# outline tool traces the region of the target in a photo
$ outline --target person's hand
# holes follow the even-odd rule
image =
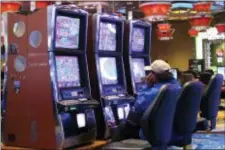
[[[151,73],[146,76],[147,77],[142,78],[143,81],[147,83],[151,86],[154,84],[155,80],[155,78],[153,74]]]
[[[153,74],[151,72],[147,77],[147,82],[151,87],[155,82],[155,78]]]

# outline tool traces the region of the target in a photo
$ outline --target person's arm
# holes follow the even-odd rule
[[[128,115],[127,122],[127,123],[132,125],[133,126],[139,126],[140,124],[140,118],[141,118],[144,111],[143,110],[142,104],[145,99],[145,96],[143,95],[138,95],[136,99],[136,101],[134,105],[130,111]]]
[[[153,90],[146,91],[141,94],[138,95],[136,101],[134,105],[129,113],[127,120],[127,122],[128,122],[134,125],[140,126],[140,120],[147,107],[151,105],[152,102],[155,98],[158,92],[156,90],[152,89]]]

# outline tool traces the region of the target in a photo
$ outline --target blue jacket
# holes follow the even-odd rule
[[[177,88],[181,88],[180,83],[176,80],[174,79],[168,82],[158,83],[154,85],[153,86],[153,87],[145,89],[139,93],[136,99],[136,101],[133,107],[133,111],[143,114],[148,107],[150,106],[157,95],[162,85],[163,86],[165,84],[173,84],[177,86]],[[140,130],[140,134],[139,134],[141,139],[145,139],[145,137],[143,135],[142,130]]]

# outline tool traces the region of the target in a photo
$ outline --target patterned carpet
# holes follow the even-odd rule
[[[225,149],[225,135],[223,134],[203,134],[197,133],[192,136],[192,144],[190,148],[191,149]],[[175,149],[183,149],[180,147],[172,146],[169,148],[170,150]]]
[[[223,110],[224,111],[219,111],[218,114],[217,118],[216,129],[211,130],[213,131],[208,132],[207,133],[222,133],[225,134],[225,111]],[[200,133],[206,133],[206,131],[197,131]]]
[[[219,111],[218,114],[217,120],[216,129],[213,130],[209,132],[204,131],[200,131],[192,136],[192,142],[191,149],[225,149],[225,111]],[[183,148],[173,146],[169,148],[170,150],[175,149],[181,149]]]
[[[192,143],[192,148],[195,149],[225,149],[225,135],[223,134],[194,134],[192,140],[193,140]]]

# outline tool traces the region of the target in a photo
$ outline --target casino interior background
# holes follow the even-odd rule
[[[117,63],[121,64],[119,54],[106,54],[99,52],[101,50],[95,49],[86,55],[85,52],[92,48],[95,43],[93,43],[94,39],[91,38],[93,33],[89,33],[91,28],[94,32],[94,21],[89,17],[97,13],[103,13],[112,14],[125,20],[140,20],[147,22],[147,26],[151,32],[149,40],[145,45],[150,44],[146,52],[151,60],[162,59],[168,62],[172,68],[178,69],[184,71],[192,68],[197,69],[200,73],[202,70],[198,66],[202,64],[203,70],[209,69],[213,69],[215,73],[219,73],[225,75],[225,1],[221,1],[200,2],[196,0],[178,1],[173,0],[160,2],[156,1],[102,1],[98,2],[89,0],[91,1],[63,1],[51,2],[45,1],[29,2],[17,2],[13,1],[1,2],[1,102],[4,107],[4,88],[7,88],[6,83],[6,70],[7,66],[6,59],[8,57],[5,49],[5,45],[9,44],[10,40],[3,39],[10,35],[7,28],[14,25],[7,24],[4,15],[8,13],[22,14],[25,16],[34,13],[40,22],[41,15],[45,15],[38,10],[44,10],[48,7],[52,5],[59,6],[71,6],[71,8],[84,10],[90,14],[81,13],[81,23],[85,22],[85,19],[89,20],[87,28],[83,27],[83,35],[87,35],[87,37],[80,36],[80,44],[78,49],[80,52],[76,53],[68,52],[69,53],[61,52],[60,47],[58,51],[56,47],[51,54],[52,60],[56,60],[60,62],[60,59],[57,60],[57,55],[73,55],[79,57],[79,63],[83,63],[87,64],[87,60],[93,60],[98,57],[108,55],[113,58],[115,55]],[[197,149],[212,149],[216,148],[225,149],[225,128],[224,99],[225,88],[222,87],[221,104],[217,119],[217,126],[214,130],[208,131],[201,131],[193,135],[192,142],[192,148]],[[85,137],[86,142],[80,143],[85,144],[89,141],[94,143],[76,149],[97,149],[107,144],[109,140],[99,140],[95,141],[95,134],[89,133],[90,138]],[[99,104],[94,100],[89,103],[79,106],[88,110],[89,117],[93,115],[92,110]],[[86,88],[84,91],[85,94],[89,95],[95,81],[90,81],[84,77],[78,77],[84,80]],[[1,148],[7,149],[6,145],[10,146],[29,147],[29,144],[11,144],[9,140],[2,144]],[[43,30],[49,30],[43,23],[33,25],[28,28],[35,28]],[[83,74],[88,74],[88,72],[94,72],[91,67],[95,63],[89,62],[89,68],[82,69]],[[79,129],[79,132],[82,133],[92,129],[94,125],[90,123],[88,129]],[[55,15],[68,14],[60,10]],[[99,90],[96,95],[97,98],[101,97],[101,91]],[[32,22],[32,17],[28,17],[27,22],[29,27],[29,21]],[[61,148],[67,147],[69,142],[65,142]],[[125,75],[121,75],[120,80],[125,80]],[[30,147],[35,148],[41,147],[31,144]],[[10,140],[16,137],[7,135]],[[11,19],[18,20],[12,14]],[[78,59],[71,59],[71,62],[76,62]],[[2,114],[8,113],[2,108]],[[16,147],[8,147],[8,149],[16,149]],[[66,104],[60,104],[63,108]],[[34,122],[32,128],[36,128]],[[71,132],[78,132],[72,129]],[[172,150],[178,147],[171,147]],[[46,39],[46,49],[48,49]],[[144,64],[148,64],[148,59]],[[96,73],[94,78],[98,78]],[[108,132],[107,127],[105,127],[106,132]],[[118,18],[117,22],[122,21]],[[61,93],[65,93],[69,91],[63,92],[64,88]],[[25,20],[27,18],[19,17]],[[132,95],[128,99],[132,99]],[[33,19],[34,23],[37,20]],[[71,107],[71,112],[74,107]],[[82,117],[77,115],[77,118]],[[48,105],[52,105],[50,102]],[[47,37],[47,32],[45,36]],[[51,80],[46,80],[46,82]]]

